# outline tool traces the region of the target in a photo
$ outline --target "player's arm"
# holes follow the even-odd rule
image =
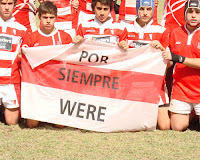
[[[154,2],[155,6],[158,6],[158,0],[155,0]]]
[[[82,24],[80,24],[77,30],[77,35],[72,39],[72,43],[76,44],[80,43],[84,41],[84,35],[83,31]]]
[[[155,41],[151,41],[150,44],[151,46],[157,49],[161,49],[159,50],[164,51],[166,50],[158,40],[153,40]]]
[[[125,27],[123,31],[122,32],[122,33],[119,38],[119,42],[117,43],[120,48],[124,50],[127,50],[129,47],[127,42],[127,38],[128,32],[126,28]]]
[[[71,3],[72,6],[76,9],[78,9],[79,5],[79,0],[72,0]]]
[[[165,51],[166,49],[169,45],[169,34],[167,30],[165,28],[165,31],[164,31],[159,39],[160,40],[155,40],[150,43],[151,46],[157,49],[160,49],[161,51]]]
[[[194,68],[200,69],[200,58],[189,58],[175,54],[174,53],[169,51],[166,51],[161,54],[163,54],[163,58],[167,60],[171,61],[175,63],[181,63],[189,67]]]
[[[35,0],[29,0],[28,3],[32,8],[34,13],[36,13],[37,9],[35,5]]]
[[[128,44],[125,40],[121,40],[123,41],[118,42],[118,45],[121,49],[126,50],[129,48]]]

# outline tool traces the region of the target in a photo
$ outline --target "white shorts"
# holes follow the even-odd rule
[[[2,85],[1,83],[0,88],[0,97],[1,101],[0,103],[3,103],[4,107],[9,108],[18,108],[19,106],[18,98],[17,93],[18,95],[21,94],[16,92],[20,92],[20,85],[17,85],[17,86],[13,84],[4,84]]]
[[[169,111],[176,113],[183,114],[190,114],[193,109],[195,110],[196,115],[200,115],[200,103],[190,103],[174,99],[172,99],[170,104]]]

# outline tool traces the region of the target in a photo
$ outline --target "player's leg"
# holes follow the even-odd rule
[[[172,130],[181,131],[182,131],[186,130],[189,125],[189,115],[185,114],[179,114],[171,112],[171,119],[170,123],[171,121],[171,126]]]
[[[186,102],[173,99],[172,98],[169,110],[171,111],[170,124],[171,122],[171,129],[175,130],[180,131],[186,130],[189,125],[189,115],[191,112],[192,108],[191,104]]]
[[[35,128],[39,125],[39,121],[35,120],[27,119],[27,127],[30,128]]]
[[[163,130],[170,130],[170,122],[169,111],[169,107],[165,106],[159,106],[158,111],[158,116],[157,123],[158,129]]]
[[[6,124],[10,125],[14,125],[18,123],[19,117],[19,107],[17,108],[7,108],[5,107],[4,113]]]
[[[194,108],[195,112],[199,119],[199,125],[200,123],[200,103],[196,103],[195,105],[194,103]]]
[[[160,98],[158,112],[157,125],[158,129],[163,130],[170,130],[170,124],[169,109],[169,101],[168,92],[165,81],[163,79],[163,82],[160,94]]]
[[[61,129],[65,127],[66,126],[55,124],[54,123],[54,127],[59,128]]]
[[[17,124],[19,119],[19,102],[20,88],[20,84],[15,84],[17,85],[11,84],[6,84],[1,86],[4,93],[4,95],[2,99],[3,106],[5,107],[4,113],[6,124],[11,125]]]

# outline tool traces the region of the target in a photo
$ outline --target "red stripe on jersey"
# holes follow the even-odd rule
[[[137,15],[137,13],[136,8],[130,7],[126,7],[125,14]]]
[[[2,71],[5,69],[5,73],[1,72],[0,83],[3,84],[11,84],[20,83],[20,78],[19,67],[20,69],[19,60],[17,54],[18,50],[17,52],[18,45],[20,47],[22,39],[24,38],[26,29],[25,27],[17,22],[16,22],[14,18],[12,18],[2,24],[6,23],[5,24],[5,27],[4,25],[0,26],[0,35],[2,39],[3,43],[5,40],[6,44],[4,45],[4,49],[0,49],[1,52],[2,50],[2,54],[0,54],[1,63],[1,67],[0,68],[3,69]],[[1,57],[2,55],[3,57],[3,58]],[[11,73],[10,71],[11,69]]]
[[[160,91],[162,82],[163,76],[154,75],[150,74],[134,72],[130,71],[120,71],[109,69],[97,68],[79,65],[67,64],[59,61],[55,61],[51,60],[40,66],[32,70],[25,59],[23,57],[22,62],[22,75],[26,75],[22,77],[22,82],[25,82],[43,86],[66,90],[79,93],[110,98],[114,98],[119,99],[145,102],[152,103],[158,103],[159,99],[158,95]]]
[[[12,64],[12,60],[1,60],[0,58],[0,68],[11,68]]]
[[[92,11],[87,9],[87,3],[91,3],[91,0],[83,0],[79,1],[79,6],[80,10],[88,14],[93,14],[93,12]]]
[[[70,14],[68,15],[66,15],[58,16],[56,22],[63,22],[68,21],[72,21],[72,15]]]
[[[11,84],[11,80],[10,76],[0,76],[0,84]]]

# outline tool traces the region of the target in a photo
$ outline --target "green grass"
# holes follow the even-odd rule
[[[0,122],[0,159],[71,159],[78,159],[91,160],[95,159],[102,160],[130,160],[134,159],[151,160],[157,159],[159,160],[182,159],[189,160],[187,159],[199,160],[200,156],[200,135],[198,131],[188,130],[184,132],[168,131],[159,131],[159,130],[148,132],[137,132],[103,133],[99,133],[76,129],[67,127],[63,129],[57,129],[48,124],[42,123],[37,129],[27,129],[23,123],[15,126],[7,126]]]

